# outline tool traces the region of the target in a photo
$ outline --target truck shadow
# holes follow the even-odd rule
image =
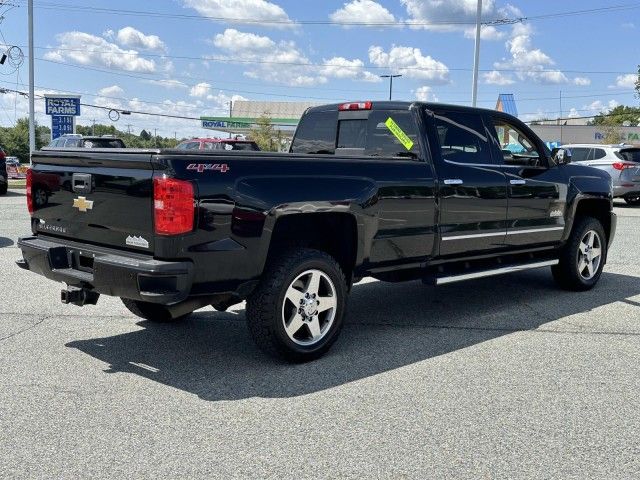
[[[132,373],[193,394],[210,401],[242,399],[252,397],[280,398],[310,394],[453,352],[517,332],[534,330],[567,334],[598,330],[589,320],[555,321],[616,302],[624,302],[640,311],[640,303],[629,298],[640,294],[640,278],[610,273],[603,275],[600,284],[590,292],[579,293],[559,291],[547,270],[516,274],[498,278],[433,288],[414,282],[406,284],[388,284],[377,282],[356,285],[351,296],[346,324],[340,338],[328,355],[315,362],[298,365],[290,365],[267,358],[254,347],[244,324],[244,311],[221,313],[211,311],[199,312],[179,324],[154,324],[141,321],[142,330],[109,337],[74,341],[66,344],[111,365],[106,371]],[[616,326],[600,323],[600,329],[613,332]]]

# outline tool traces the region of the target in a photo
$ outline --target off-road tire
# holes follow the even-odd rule
[[[4,183],[0,184],[0,195],[4,195],[7,194],[8,188],[8,180]]]
[[[185,318],[190,314],[183,315],[174,319],[169,312],[168,308],[162,305],[130,299],[122,298],[122,301],[124,305],[130,312],[139,317],[152,322],[159,322],[157,323],[178,321]]]
[[[334,258],[324,252],[307,248],[294,248],[279,255],[268,263],[259,285],[247,300],[246,315],[249,332],[258,347],[264,352],[272,356],[292,362],[304,362],[316,359],[326,353],[338,337],[343,324],[343,319],[345,314],[348,291],[344,274],[340,266]],[[283,304],[288,287],[301,273],[311,269],[319,270],[329,277],[336,290],[336,310],[333,322],[323,338],[313,345],[300,345],[293,342],[286,333],[282,317]]]
[[[605,234],[604,229],[600,221],[592,217],[577,217],[566,245],[562,248],[559,259],[559,264],[552,267],[552,273],[555,280],[560,287],[567,290],[578,291],[584,291],[589,290],[595,286],[601,276],[604,265],[606,263],[607,247],[607,238]],[[599,235],[601,242],[602,257],[595,275],[590,279],[583,278],[578,270],[578,258],[580,243],[586,233],[592,230]]]

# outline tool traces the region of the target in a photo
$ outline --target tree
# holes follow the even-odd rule
[[[145,141],[151,140],[152,137],[151,136],[147,131],[143,129],[140,134],[140,138]]]
[[[600,114],[594,117],[592,125],[613,126],[622,126],[624,122],[629,122],[633,126],[640,124],[640,107],[634,107],[619,105],[606,114]]]
[[[640,65],[638,65],[638,75],[635,84],[636,97],[639,98],[640,98]]]
[[[256,126],[251,129],[250,138],[257,143],[261,150],[266,151],[278,151],[280,146],[281,132],[277,132],[272,123],[270,118],[265,113],[258,118]]]
[[[14,127],[4,127],[0,128],[0,146],[2,146],[8,155],[14,156],[18,157],[21,162],[29,162],[29,122],[28,118],[18,119]],[[51,134],[48,128],[36,125],[36,148],[39,149],[48,142],[48,137],[47,133]]]

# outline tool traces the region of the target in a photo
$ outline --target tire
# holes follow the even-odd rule
[[[8,179],[6,182],[2,183],[0,183],[0,195],[4,195],[7,194],[8,188]]]
[[[130,299],[122,298],[122,301],[124,305],[130,312],[139,317],[152,322],[171,322],[180,320],[186,318],[189,314],[174,319],[170,314],[168,308],[162,305]]]
[[[583,217],[577,219],[566,245],[562,249],[559,259],[560,263],[552,267],[552,271],[554,278],[560,287],[568,290],[579,291],[584,291],[592,289],[600,278],[606,259],[606,237],[602,225],[597,219],[590,217]]]
[[[326,353],[338,337],[341,329],[346,308],[347,290],[345,276],[336,260],[326,253],[316,250],[304,248],[297,248],[285,252],[268,265],[258,286],[247,300],[246,316],[249,331],[257,346],[267,354],[293,362],[302,362],[314,360]]]
[[[627,204],[632,206],[636,206],[640,205],[640,196],[626,196],[628,197],[624,197],[624,199]]]

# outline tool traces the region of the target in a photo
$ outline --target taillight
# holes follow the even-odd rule
[[[628,168],[632,168],[638,165],[634,164],[636,163],[618,162],[614,162],[612,165],[614,169],[619,170],[623,170]]]
[[[191,182],[165,177],[157,177],[153,179],[154,193],[154,214],[155,232],[159,235],[174,235],[187,233],[193,230],[194,224],[194,190]]]
[[[372,101],[367,101],[365,102],[356,102],[344,103],[338,106],[339,111],[362,110],[372,110]]]
[[[32,177],[33,173],[31,168],[29,168],[26,173],[26,189],[27,205],[29,213],[33,215],[34,209],[33,205],[32,186]]]

